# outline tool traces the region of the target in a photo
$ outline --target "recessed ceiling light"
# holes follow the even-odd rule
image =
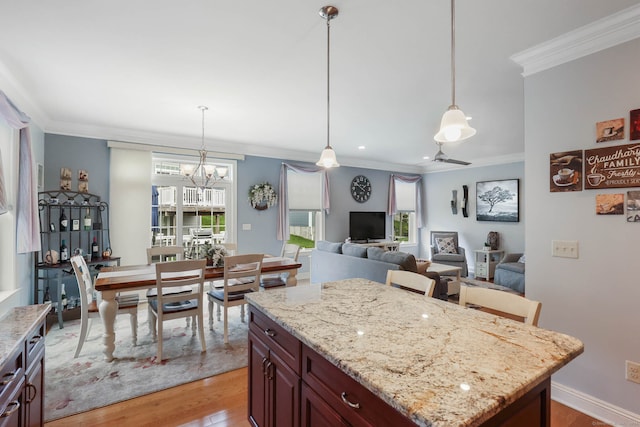
[[[358,150],[365,150],[366,147],[364,145],[360,145],[359,147],[358,145]]]
[[[427,160],[431,157],[428,156],[425,156],[424,155],[423,160]]]

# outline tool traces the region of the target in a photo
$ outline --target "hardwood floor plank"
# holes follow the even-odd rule
[[[248,368],[244,368],[151,394],[47,423],[44,427],[56,427],[85,426],[90,427],[115,426],[172,426],[195,427],[222,427],[251,426],[247,418]],[[573,427],[604,426],[608,425],[580,412],[552,400],[551,405],[551,427]]]

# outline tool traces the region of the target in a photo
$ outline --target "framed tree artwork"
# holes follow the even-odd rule
[[[476,182],[476,220],[481,221],[519,222],[519,179],[511,179],[507,180],[500,180]]]

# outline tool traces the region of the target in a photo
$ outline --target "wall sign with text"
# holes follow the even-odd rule
[[[590,189],[640,187],[640,144],[629,144],[616,146],[586,150],[584,158],[585,162],[585,176],[584,189]]]

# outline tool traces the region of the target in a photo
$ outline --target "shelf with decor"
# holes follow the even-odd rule
[[[95,194],[59,190],[57,191],[46,191],[38,193],[41,250],[35,260],[33,304],[39,304],[54,298],[53,305],[57,314],[59,326],[63,328],[64,311],[80,305],[77,300],[67,300],[67,307],[63,306],[62,290],[67,278],[75,290],[75,279],[73,269],[69,260],[72,255],[79,254],[84,256],[92,276],[96,275],[98,269],[105,265],[119,265],[120,258],[111,255],[109,229],[109,206]]]

